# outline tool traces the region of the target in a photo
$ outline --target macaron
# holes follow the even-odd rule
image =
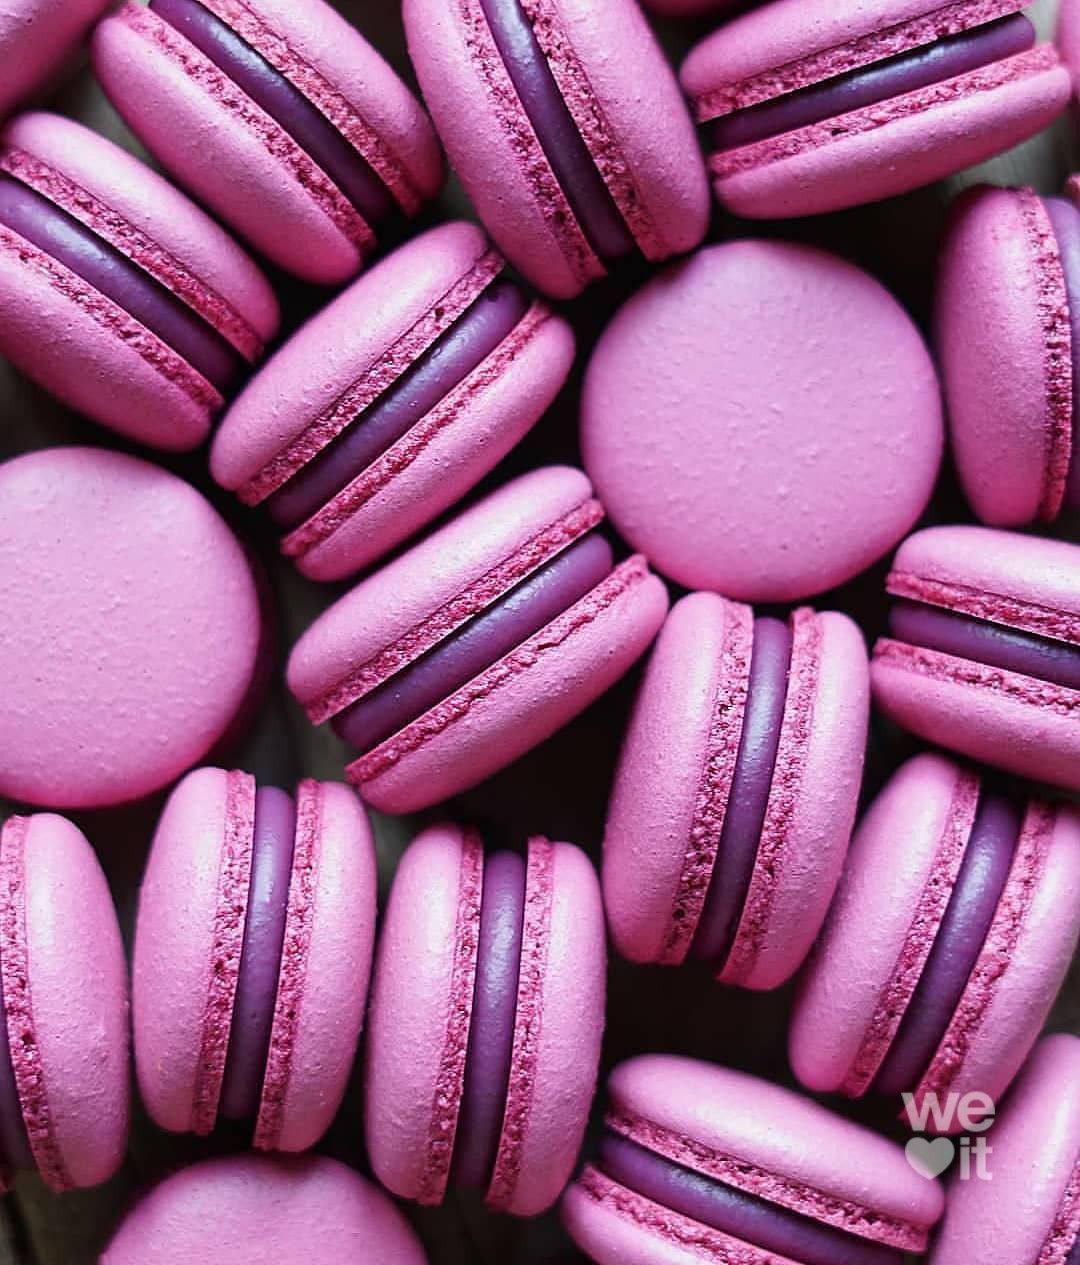
[[[635,0],[405,0],[403,11],[409,51],[423,94],[452,164],[482,221],[506,257],[541,291],[556,298],[571,298],[620,260],[636,255],[654,262],[694,248],[706,234],[709,188],[697,140],[674,75]]]
[[[132,1207],[100,1257],[100,1265],[173,1265],[180,1260],[197,1260],[203,1265],[276,1265],[283,1259],[302,1261],[307,1265],[341,1265],[346,1261],[378,1261],[382,1265],[425,1265],[426,1257],[417,1237],[389,1198],[345,1164],[320,1156],[274,1159],[258,1156],[226,1156],[200,1162],[174,1172]]]
[[[732,19],[691,51],[679,75],[698,122],[707,126],[712,153],[709,163],[718,200],[731,211],[754,219],[813,215],[880,200],[925,185],[998,154],[1043,129],[1063,110],[1070,96],[1070,77],[1052,44],[1040,44],[1020,0],[777,0]]]
[[[583,385],[580,428],[585,466],[619,533],[667,576],[688,588],[709,589],[746,602],[795,602],[846,582],[885,555],[916,524],[933,490],[944,444],[939,382],[922,337],[905,310],[873,277],[838,257],[807,246],[775,241],[739,240],[702,249],[647,283],[619,309],[595,346]]]
[[[9,111],[43,86],[87,36],[92,25],[110,5],[110,0],[7,0],[0,14],[0,65],[4,66],[0,86],[0,116],[6,115]]]
[[[789,1052],[794,1072],[808,1089],[857,1097],[869,1091],[904,1097],[907,1120],[915,1121],[907,1099],[919,1113],[930,1100],[941,1108],[977,1092],[999,1101],[1037,1038],[1069,966],[1080,929],[1080,813],[1074,805],[1019,800],[1001,791],[989,776],[937,754],[925,753],[903,765],[874,801],[858,827],[834,905],[804,977],[790,1027]],[[931,1112],[926,1128],[954,1132],[963,1125],[956,1114],[937,1120]]]
[[[681,1057],[648,1054],[619,1065],[608,1080],[609,1101],[598,1153],[568,1190],[561,1204],[563,1222],[576,1243],[599,1265],[688,1265],[692,1262],[775,1262],[793,1265],[900,1265],[905,1253],[922,1254],[945,1203],[941,1185],[909,1165],[900,1146],[790,1091],[738,1071]]]
[[[986,1160],[990,1180],[952,1180],[947,1209],[932,1258],[933,1265],[960,1265],[975,1258],[985,1265],[1013,1265],[1019,1261],[1038,1262],[1042,1265],[1073,1265],[1080,1255],[1080,1040],[1076,1035],[1061,1034],[1045,1038],[1033,1053],[987,1137],[990,1153]]]
[[[875,702],[888,717],[925,740],[1020,775],[1080,791],[1080,545],[968,525],[929,528],[909,538],[897,553],[886,586],[894,599],[888,633],[875,645],[870,676]]]
[[[363,276],[288,341],[237,399],[219,430],[210,456],[213,476],[248,505],[263,503],[283,532],[282,549],[311,579],[339,579],[367,566],[447,509],[495,466],[543,414],[565,381],[573,361],[574,339],[570,326],[506,275],[504,260],[475,225],[459,222],[438,227],[408,243]]]
[[[222,519],[200,493],[175,475],[141,460],[106,450],[74,447],[39,450],[0,464],[0,549],[5,597],[0,609],[0,794],[32,804],[89,808],[136,800],[169,784],[216,747],[237,738],[261,699],[269,648],[256,584],[244,550]]]
[[[425,1204],[441,1204],[450,1188],[477,1192],[491,1209],[521,1216],[536,1215],[556,1202],[576,1162],[595,1086],[604,1017],[605,929],[599,886],[589,859],[575,846],[532,837],[523,852],[485,851],[477,831],[441,823],[425,830],[406,851],[396,873],[379,943],[367,1042],[365,1128],[368,1154],[376,1176],[393,1194]]]
[[[152,0],[148,7],[128,0],[95,30],[91,46],[94,66],[109,98],[136,135],[168,172],[273,264],[309,282],[339,285],[357,272],[391,220],[414,214],[440,191],[445,170],[432,126],[417,101],[389,65],[346,19],[321,0]]]
[[[0,135],[0,354],[71,408],[136,441],[167,451],[191,450],[203,442],[237,375],[256,362],[279,325],[277,301],[263,275],[227,234],[189,200],[133,156],[75,122],[52,114],[34,113],[15,118]]]
[[[951,444],[965,496],[980,521],[1002,528],[1055,519],[1063,511],[1080,509],[1080,263],[1080,213],[1072,183],[1063,197],[1041,197],[1032,189],[974,188],[958,198],[951,212],[940,255],[935,300],[936,338],[949,417]]]
[[[252,1126],[254,1145],[263,1150],[302,1151],[320,1140],[340,1104],[355,1055],[366,1000],[376,917],[376,881],[373,836],[361,804],[346,786],[305,779],[292,795],[274,786],[258,786],[250,774],[205,767],[190,773],[170,795],[154,836],[140,892],[133,960],[133,1028],[138,1085],[149,1116],[164,1129],[205,1135],[223,1118]]]
[[[76,826],[61,816],[44,813],[8,818],[0,831],[0,1068],[0,1189],[8,1190],[16,1171],[36,1171],[53,1191],[94,1186],[109,1179],[120,1167],[126,1148],[130,1110],[127,970],[119,928],[107,882],[90,844]]]
[[[692,958],[709,964],[723,983],[765,990],[783,983],[801,965],[823,921],[846,854],[859,794],[869,715],[868,663],[861,632],[844,614],[799,608],[787,620],[755,615],[750,607],[702,591],[683,598],[672,610],[653,650],[623,744],[605,830],[602,890],[615,948],[633,961],[677,964]]]
[[[1080,98],[1080,5],[1074,0],[1061,0],[1058,11],[1058,23],[1056,42],[1063,60],[1073,77],[1073,109]]]
[[[497,490],[369,576],[323,613],[296,642],[287,666],[287,684],[314,724],[328,722],[357,754],[345,772],[373,808],[392,813],[414,812],[466,790],[538,745],[614,684],[646,650],[667,614],[667,592],[640,555],[619,562],[599,529],[605,514],[584,474],[566,466],[532,471]]]

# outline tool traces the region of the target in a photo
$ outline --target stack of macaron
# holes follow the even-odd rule
[[[104,1265],[453,1260],[611,1265],[1080,1265],[1080,1043],[1070,980],[1080,923],[1080,175],[1044,170],[1016,189],[968,176],[929,250],[935,194],[898,199],[1035,136],[1080,98],[1080,0],[1061,0],[1058,21],[1012,0],[410,0],[389,6],[293,0],[0,0],[0,345],[5,433],[0,483],[0,1190],[29,1209],[70,1189],[157,1175],[87,1247],[67,1196],[30,1232],[38,1265],[96,1256]],[[132,137],[85,104],[84,80],[54,96],[82,54]],[[98,425],[98,447],[72,445],[66,409]],[[803,220],[782,232],[736,220]]]

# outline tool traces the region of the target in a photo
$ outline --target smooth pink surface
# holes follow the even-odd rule
[[[1057,36],[1056,40],[1063,59],[1072,74],[1074,83],[1074,99],[1078,94],[1077,85],[1080,81],[1080,5],[1074,0],[1062,0],[1059,11]]]
[[[130,1103],[127,968],[112,899],[97,858],[81,832],[70,821],[52,814],[38,814],[28,819],[22,856],[23,948],[28,969],[26,995],[36,1041],[23,1053],[37,1059],[34,1069],[44,1083],[43,1110],[51,1125],[49,1141],[42,1139],[34,1146],[36,1158],[52,1155],[59,1165],[46,1167],[45,1174],[52,1186],[93,1186],[108,1179],[120,1166],[126,1149]]]
[[[4,114],[38,88],[60,67],[67,56],[87,35],[92,24],[110,6],[110,0],[8,0],[0,12],[0,63],[4,67],[3,82],[0,86],[0,115]]]
[[[823,591],[850,578],[883,555],[917,521],[933,488],[943,443],[939,386],[929,355],[909,316],[873,278],[836,257],[795,244],[745,240],[704,249],[649,282],[616,315],[597,345],[586,376],[581,411],[581,438],[586,467],[619,532],[664,572],[686,586],[712,589],[743,600],[790,601]]]
[[[539,289],[557,298],[570,298],[604,271],[572,215],[500,59],[477,0],[406,0],[403,11],[413,64],[448,154],[482,220],[506,256]],[[673,76],[637,6],[625,0],[541,0],[526,11],[540,13],[573,54],[552,63],[556,76],[574,74],[573,61],[593,96],[562,88],[572,114],[601,128],[618,160],[611,163],[611,178],[635,189],[634,210],[645,226],[641,247],[654,260],[693,248],[704,235],[708,211],[708,191],[696,138]]]
[[[1045,1038],[1035,1049],[1022,1074],[998,1112],[997,1121],[987,1138],[992,1150],[987,1162],[993,1181],[951,1182],[948,1207],[931,1260],[932,1265],[956,1265],[971,1260],[973,1252],[984,1265],[1012,1265],[1017,1261],[1061,1262],[1070,1247],[1060,1236],[1067,1186],[1076,1182],[1080,1155],[1080,1039],[1073,1035],[1061,1034]],[[1054,1250],[1056,1255],[1039,1255]]]
[[[1057,430],[1063,421],[1071,436],[1073,407],[1068,299],[1052,227],[1035,192],[984,187],[964,195],[954,207],[940,256],[935,303],[936,338],[948,410],[952,447],[967,499],[980,520],[995,526],[1016,526],[1056,515],[1058,505],[1048,502],[1050,469]]]
[[[603,878],[607,911],[616,947],[634,961],[662,959],[688,851],[692,847],[700,789],[710,755],[715,759],[713,729],[720,709],[729,706],[731,666],[724,657],[724,627],[734,607],[715,595],[698,592],[682,600],[671,612],[653,654],[624,745],[606,828]],[[860,634],[846,617],[827,612],[814,620],[812,649],[801,633],[797,675],[808,661],[806,684],[791,691],[786,711],[788,750],[782,738],[765,826],[774,828],[758,859],[769,856],[770,890],[756,953],[735,982],[756,988],[777,986],[801,964],[821,924],[839,876],[853,822],[861,776],[869,702],[866,650]],[[790,717],[799,696],[804,696],[806,738],[796,734]],[[755,938],[749,919],[739,928],[743,944]],[[730,735],[733,742],[741,718],[731,717]]]
[[[6,686],[0,699],[0,792],[30,802],[85,808],[136,799],[167,784],[199,760],[223,737],[250,692],[260,646],[261,617],[254,579],[240,544],[202,495],[174,475],[140,460],[102,450],[60,447],[28,454],[0,466],[0,555],[7,583],[0,628]]]
[[[91,47],[96,71],[114,104],[146,145],[179,181],[198,195],[262,253],[287,270],[319,284],[341,283],[358,270],[362,259],[356,242],[329,212],[325,202],[313,198],[280,152],[292,146],[281,129],[220,75],[210,75],[218,90],[204,88],[190,75],[172,49],[187,44],[181,36],[161,44],[146,34],[160,22],[149,15],[133,24],[126,15],[132,6],[123,14],[106,19],[96,29]],[[290,57],[308,61],[396,153],[423,200],[435,196],[442,182],[442,162],[429,122],[408,90],[359,32],[320,0],[305,6],[301,22],[293,5],[252,0],[250,6],[280,38]],[[260,126],[244,114],[252,107]]]
[[[471,1005],[471,994],[454,999],[455,956],[460,954],[466,983],[475,953],[476,921],[459,922],[464,854],[462,829],[440,824],[424,831],[407,850],[396,873],[379,945],[368,1039],[365,1124],[368,1149],[374,1170],[384,1184],[402,1197],[441,1202],[445,1181],[432,1187],[428,1169],[434,1108],[440,1105],[450,1122],[449,1147],[460,1104],[460,1079],[448,1103],[435,1094],[446,1064],[461,1067],[468,1036],[468,1017],[451,1029],[448,1022],[458,1007]],[[533,1215],[554,1203],[576,1160],[594,1086],[602,1027],[605,953],[602,909],[596,876],[584,854],[570,845],[556,843],[550,856],[551,905],[535,989],[526,994],[541,1022],[528,1046],[521,1046],[521,991],[515,1043],[517,1054],[513,1075],[529,1079],[517,1092],[518,1114],[509,1133],[504,1125],[500,1157],[508,1145],[519,1147],[514,1165],[517,1177],[488,1191],[488,1202],[519,1215]],[[539,899],[537,887],[526,890],[527,905]]]
[[[101,1257],[101,1265],[174,1265],[177,1260],[192,1259],[208,1265],[234,1265],[239,1259],[254,1265],[275,1265],[283,1259],[303,1260],[308,1265],[339,1265],[346,1260],[376,1260],[387,1265],[424,1265],[426,1257],[417,1237],[390,1200],[372,1184],[341,1163],[321,1156],[287,1160],[241,1156],[212,1159],[184,1168],[158,1185],[129,1212]]]
[[[1080,790],[1080,693],[1019,674],[981,666],[952,656],[912,650],[885,638],[876,646],[870,671],[875,701],[891,718],[925,739],[1010,771]],[[891,593],[920,594],[950,608],[1072,643],[1080,643],[1080,547],[1065,542],[969,526],[930,528],[913,536],[898,550],[889,584]]]

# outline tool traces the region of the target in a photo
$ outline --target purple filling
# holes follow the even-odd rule
[[[501,1131],[510,1075],[523,930],[526,872],[524,858],[512,853],[500,852],[490,855],[485,862],[475,986],[467,1052],[462,1103],[455,1144],[452,1178],[456,1185],[473,1190],[486,1190],[491,1183]]]
[[[290,531],[323,507],[371,463],[394,444],[481,364],[515,328],[528,309],[528,299],[519,288],[502,279],[491,284],[446,332],[398,380],[329,445],[267,501],[269,512],[277,523]]]
[[[353,148],[326,117],[292,84],[228,26],[196,0],[151,0],[150,8],[185,37],[228,76],[293,138],[331,179],[360,212],[369,225],[375,226],[392,216],[396,206],[386,187],[361,155]]]
[[[692,956],[722,966],[732,947],[753,872],[777,756],[791,657],[792,640],[789,625],[775,619],[759,618],[754,625],[748,692],[738,753],[711,881],[691,950]]]
[[[1006,882],[1021,829],[1020,808],[1002,796],[987,793],[981,801],[955,885],[932,948],[894,1040],[876,1078],[874,1088],[879,1093],[891,1095],[913,1090],[925,1073],[947,1029],[985,940]]]
[[[733,149],[805,127],[947,80],[1026,51],[1034,45],[1036,37],[1032,23],[1022,15],[1016,14],[833,78],[826,81],[747,108],[718,119],[712,126],[713,142],[719,150]]]
[[[221,1097],[220,1114],[231,1120],[250,1120],[257,1115],[268,1053],[282,957],[297,813],[292,797],[276,787],[263,787],[256,790],[252,867],[236,995]]]
[[[148,273],[56,205],[16,179],[0,173],[0,222],[58,261],[127,312],[177,352],[220,391],[225,389],[235,374],[241,359],[232,346],[195,312]]]
[[[34,1170],[35,1164],[26,1129],[12,1064],[7,1026],[4,1013],[2,985],[0,983],[0,1161],[13,1169]]]
[[[601,1138],[598,1165],[612,1180],[659,1205],[757,1247],[804,1265],[902,1265],[903,1253],[817,1221],[683,1167],[609,1131]]]
[[[593,532],[575,543],[409,666],[334,718],[333,727],[340,737],[362,752],[371,749],[444,699],[528,639],[586,595],[610,573],[614,561],[611,549],[605,538]]]
[[[1052,226],[1060,254],[1070,313],[1073,380],[1072,459],[1067,479],[1063,507],[1072,510],[1080,509],[1080,211],[1069,201],[1063,198],[1045,198],[1044,204]]]
[[[518,0],[481,0],[481,5],[507,72],[557,179],[589,243],[600,258],[611,262],[634,251],[634,242],[569,111],[527,17]]]
[[[936,651],[1075,689],[1080,689],[1080,646],[1024,632],[973,617],[920,603],[900,600],[891,608],[889,619],[891,633],[896,639]]]

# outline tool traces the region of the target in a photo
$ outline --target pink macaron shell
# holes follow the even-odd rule
[[[1040,1041],[1007,1099],[998,1106],[997,1122],[986,1136],[991,1151],[986,1161],[992,1180],[953,1181],[950,1186],[948,1205],[931,1260],[933,1265],[957,1265],[975,1258],[986,1265],[1014,1265],[1016,1261],[1064,1262],[1068,1242],[1059,1247],[1055,1255],[1044,1256],[1061,1215],[1069,1181],[1074,1181],[1080,1158],[1080,1041],[1074,1035],[1058,1034]]]
[[[1035,193],[985,187],[965,193],[953,208],[939,263],[935,304],[936,338],[949,414],[952,447],[966,497],[979,519],[994,526],[1016,526],[1034,521],[1044,510],[1055,420],[1052,401],[1055,372],[1052,349],[1059,346],[1063,327],[1048,327],[1048,321],[1063,322],[1065,341],[1069,342],[1067,298],[1052,227]]]
[[[407,848],[396,871],[379,938],[366,1041],[365,1136],[373,1171],[383,1185],[402,1198],[441,1198],[442,1190],[429,1188],[429,1151],[433,1109],[448,1040],[448,1011],[454,992],[453,986],[464,850],[461,828],[444,823],[427,828]],[[445,1104],[456,1126],[460,1100]],[[468,1025],[457,1053],[463,1069]],[[466,989],[466,1004],[471,1008],[471,989]],[[468,961],[459,968],[469,976]]]
[[[367,662],[405,637],[417,626],[554,522],[589,501],[592,487],[583,473],[568,467],[547,467],[529,473],[500,488],[361,581],[319,617],[296,642],[287,664],[287,684],[299,701],[308,709],[333,690],[350,670]]]
[[[846,867],[825,929],[803,975],[788,1040],[790,1063],[800,1082],[815,1093],[839,1092],[849,1081],[881,1003],[883,986],[891,979],[908,946],[913,914],[922,898],[952,812],[964,810],[957,797],[963,771],[948,758],[927,752],[912,759],[897,772],[873,803],[855,831]],[[921,942],[913,947],[923,962],[929,945]],[[926,926],[927,936],[935,935],[939,922]],[[862,1080],[872,1075],[876,1067],[869,1067]],[[904,1008],[911,997],[908,990],[903,997]]]
[[[1074,78],[1074,96],[1080,96],[1080,91],[1075,85],[1080,84],[1080,5],[1074,0],[1062,0],[1059,11],[1056,42],[1063,58]]]
[[[426,1257],[417,1237],[397,1208],[376,1186],[345,1165],[325,1157],[311,1156],[285,1160],[254,1156],[226,1156],[185,1167],[164,1180],[132,1208],[101,1255],[101,1265],[174,1265],[179,1260],[198,1260],[204,1265],[233,1265],[240,1259],[251,1265],[274,1265],[284,1258],[304,1261],[306,1265],[337,1265],[346,1260],[377,1260],[383,1265],[424,1265]]]
[[[264,1089],[264,1111],[269,1086],[281,1107],[260,1116],[258,1143],[286,1151],[301,1151],[315,1144],[329,1126],[343,1096],[354,1061],[366,1003],[376,920],[376,883],[374,842],[368,818],[354,792],[339,783],[307,783],[312,800],[314,840],[307,866],[295,854],[286,942],[272,1037],[268,1077]],[[290,929],[306,939],[302,963],[290,956]],[[305,799],[302,786],[297,806]]]
[[[24,932],[28,979],[27,998],[32,1016],[36,1061],[29,1073],[43,1081],[44,1103],[51,1125],[49,1141],[41,1137],[32,1146],[50,1185],[93,1186],[108,1179],[120,1166],[126,1147],[130,1105],[127,966],[109,887],[95,855],[81,832],[67,820],[49,813],[29,818],[23,861]],[[63,1167],[60,1174],[41,1164],[41,1156],[53,1155]]]
[[[111,0],[8,0],[0,14],[0,60],[4,68],[3,82],[0,86],[0,115],[5,114],[48,79],[61,62],[88,33],[91,26],[109,6]]]
[[[590,859],[574,845],[550,844],[549,873],[539,876],[533,892],[543,883],[550,885],[550,906],[546,923],[546,956],[532,964],[523,960],[523,974],[534,969],[539,976],[531,997],[531,1039],[523,1029],[520,992],[514,1044],[519,1054],[512,1069],[510,1102],[504,1122],[495,1179],[487,1199],[500,1209],[520,1216],[535,1216],[553,1205],[570,1177],[578,1156],[595,1087],[604,1023],[606,936],[599,882]]]

